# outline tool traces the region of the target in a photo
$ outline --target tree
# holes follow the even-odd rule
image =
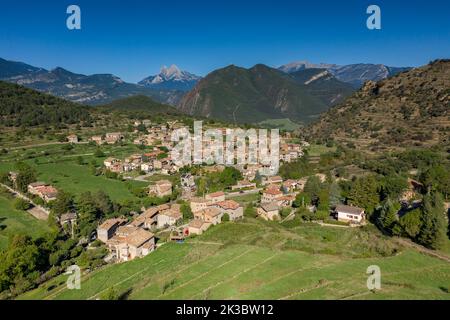
[[[230,221],[230,217],[228,213],[224,213],[222,217],[222,220],[220,221],[224,222],[228,222]]]
[[[103,157],[105,156],[101,149],[99,148],[97,148],[94,154],[94,156],[98,158]]]
[[[182,213],[184,219],[191,219],[193,218],[193,214],[191,209],[189,205],[185,203],[183,204],[182,204],[180,209]]]
[[[100,212],[103,216],[109,215],[113,213],[113,204],[111,200],[107,194],[103,191],[101,190],[97,192],[96,192],[94,196],[96,206]]]
[[[96,226],[94,224],[98,217],[98,211],[95,200],[90,192],[85,192],[78,197],[76,204],[79,215],[79,219],[78,224],[80,230],[80,234],[84,236],[89,236]]]
[[[442,194],[447,200],[450,196],[450,166],[445,167],[442,165],[437,165],[428,168],[421,173],[419,178],[428,190],[433,190],[438,192]]]
[[[386,176],[382,179],[381,183],[381,187],[380,191],[382,200],[383,199],[389,198],[392,199],[398,199],[403,192],[408,188],[408,183],[406,178],[399,175],[396,175],[392,174],[387,176]]]
[[[422,225],[418,237],[418,242],[427,247],[433,249],[437,249],[441,248],[447,238],[446,235],[447,228],[444,216],[444,209],[442,197],[439,193],[435,192],[424,195],[422,211]]]
[[[334,182],[330,185],[329,194],[329,203],[330,207],[334,208],[335,207],[339,204],[341,203],[341,189],[338,183]]]
[[[36,181],[37,177],[36,171],[33,168],[26,164],[21,162],[22,163],[17,163],[16,166],[18,173],[16,180],[16,186],[18,190],[24,193],[28,192],[28,185]]]
[[[348,202],[353,205],[360,207],[365,208],[370,218],[370,216],[378,205],[380,201],[378,190],[379,190],[379,184],[375,176],[372,175],[364,177],[361,177],[356,180],[352,186],[350,191],[348,195]]]
[[[24,211],[28,210],[31,206],[31,204],[26,200],[21,198],[17,198],[14,202],[14,207],[16,210],[20,210]]]
[[[399,224],[404,234],[410,238],[414,240],[418,234],[421,228],[422,223],[421,220],[421,208],[417,208],[403,215],[399,220]]]
[[[380,209],[379,216],[378,214],[377,221],[378,225],[383,229],[387,231],[392,234],[395,226],[398,220],[397,215],[398,210],[399,208],[393,204],[393,202],[388,198],[383,204]]]
[[[303,192],[297,194],[295,199],[293,203],[293,207],[296,208],[303,207],[307,206],[311,204],[311,198],[308,193]]]
[[[53,202],[52,206],[52,210],[57,217],[61,216],[60,215],[72,210],[74,205],[73,200],[73,196],[63,191],[59,191],[56,200]]]
[[[306,193],[311,197],[312,201],[316,201],[314,200],[317,199],[320,192],[322,188],[322,184],[319,177],[315,176],[310,176],[312,177],[309,177],[305,184],[304,191]]]

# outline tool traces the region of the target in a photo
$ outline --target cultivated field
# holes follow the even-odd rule
[[[363,230],[321,227],[314,225],[301,225],[293,221],[286,226],[247,218],[242,222],[221,224],[210,229],[204,235],[191,239],[183,244],[164,244],[156,251],[145,258],[106,267],[83,276],[80,290],[66,290],[65,285],[66,276],[61,276],[24,295],[20,299],[100,299],[112,288],[125,299],[449,299],[450,263],[399,246],[395,241],[384,237],[371,227]],[[382,289],[375,292],[369,291],[366,286],[367,277],[366,270],[369,265],[379,265],[382,273]]]

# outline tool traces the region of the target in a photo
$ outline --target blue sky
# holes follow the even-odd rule
[[[232,64],[248,67],[260,62],[275,67],[296,60],[344,64],[364,62],[379,63],[395,66],[416,66],[426,64],[432,59],[450,57],[450,0],[387,0],[300,1],[270,0],[249,1],[243,0],[182,0],[170,1],[152,0],[100,1],[92,0],[24,1],[18,0],[1,3],[0,20],[0,57],[50,69],[59,66],[80,74],[112,73],[130,82],[136,82],[149,75],[157,73],[162,65],[176,64],[181,68],[200,75],[204,75],[217,68]],[[66,28],[66,7],[71,4],[80,5],[82,14],[82,30],[70,31]],[[369,31],[366,27],[366,8],[371,4],[380,5],[382,12],[382,30]]]

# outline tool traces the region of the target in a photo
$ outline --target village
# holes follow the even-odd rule
[[[134,127],[145,125],[148,134],[143,135],[137,130],[133,131],[132,144],[153,147],[153,151],[133,154],[122,159],[110,156],[103,161],[103,170],[120,175],[125,179],[144,178],[155,174],[168,177],[154,181],[148,185],[146,190],[148,197],[163,198],[170,199],[167,203],[153,206],[147,208],[143,207],[131,217],[120,217],[107,219],[99,222],[94,238],[102,242],[109,249],[108,261],[122,262],[145,256],[157,248],[159,244],[157,234],[163,231],[170,231],[169,241],[183,242],[185,238],[200,235],[210,228],[225,221],[236,222],[244,217],[244,206],[232,198],[238,195],[256,195],[254,205],[257,216],[265,220],[274,222],[291,219],[296,215],[293,203],[299,193],[303,191],[308,178],[282,180],[278,175],[266,176],[260,174],[264,166],[258,164],[233,166],[241,173],[242,178],[226,190],[199,194],[196,182],[199,177],[189,172],[180,173],[180,169],[170,157],[170,152],[174,145],[171,140],[170,131],[180,126],[176,122],[165,125],[157,126],[148,121],[134,121]],[[365,224],[365,214],[362,208],[340,205],[329,215],[339,221],[356,226]],[[307,142],[296,143],[288,142],[290,138],[288,133],[282,136],[279,155],[281,163],[288,163],[302,157],[304,148],[308,146]],[[34,182],[28,185],[28,194],[42,199],[44,204],[57,200],[58,190],[47,182]],[[113,132],[89,137],[89,141],[100,146],[104,144],[116,144],[124,141],[125,135],[119,132]],[[77,222],[77,212],[69,212],[60,216],[59,222],[62,226],[67,225],[72,231]],[[225,169],[225,165],[208,165],[204,164],[200,172],[219,173]],[[187,204],[192,214],[192,219],[184,219],[181,209],[180,200]],[[72,134],[66,137],[69,143],[76,144],[80,142],[77,135]],[[179,182],[176,186],[169,178],[173,175],[179,175]],[[204,140],[204,152],[210,152],[210,141]],[[325,174],[318,173],[314,175],[323,183],[326,178]],[[313,205],[306,204],[307,209],[313,213],[318,209]],[[171,198],[175,189],[180,190],[175,199]],[[11,171],[10,176],[14,185],[15,173]],[[134,178],[130,174],[134,172]]]

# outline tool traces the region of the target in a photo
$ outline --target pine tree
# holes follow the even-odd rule
[[[423,245],[429,248],[434,249],[439,249],[443,244],[445,240],[446,236],[446,225],[444,217],[444,209],[442,197],[439,193],[435,192],[434,193],[425,195],[423,200],[422,215],[422,226],[418,236],[418,242]]]
[[[398,220],[397,214],[398,210],[397,209],[389,198],[388,198],[381,207],[379,217],[378,215],[377,221],[382,228],[387,231],[391,233],[392,233],[396,224]]]

